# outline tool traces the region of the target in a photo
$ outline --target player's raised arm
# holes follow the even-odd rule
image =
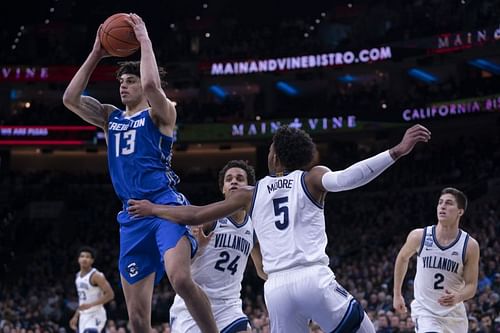
[[[204,223],[211,222],[224,217],[229,216],[241,209],[248,209],[251,203],[253,194],[253,187],[247,186],[236,190],[233,195],[222,201],[203,206],[196,206],[192,205],[186,206],[180,206],[162,205],[154,204],[147,200],[136,200],[130,199],[128,202],[128,211],[132,216],[139,217],[154,215],[180,224],[189,225],[199,225]]]
[[[135,35],[141,46],[141,53],[140,70],[141,84],[145,95],[151,106],[151,115],[158,125],[161,132],[172,137],[176,121],[176,112],[175,107],[172,102],[168,100],[163,89],[159,71],[151,41],[149,37],[148,32],[142,18],[137,15],[132,13],[128,21],[134,29]]]
[[[86,121],[91,124],[106,130],[106,126],[109,115],[114,109],[112,105],[100,103],[98,100],[89,96],[82,96],[92,73],[101,59],[109,55],[101,45],[98,32],[91,52],[83,64],[79,69],[70,82],[63,95],[63,102],[66,107]]]
[[[322,166],[313,167],[306,177],[306,183],[310,189],[316,192],[336,192],[350,190],[364,185],[377,177],[397,160],[401,157],[410,153],[418,142],[429,142],[431,134],[428,129],[420,125],[414,125],[406,131],[400,143],[392,148],[367,159],[360,161],[341,171],[332,171],[326,167]]]

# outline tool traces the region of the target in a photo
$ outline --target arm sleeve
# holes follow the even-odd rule
[[[332,171],[325,173],[322,177],[322,186],[329,192],[338,192],[353,189],[364,185],[374,179],[395,162],[395,161],[391,156],[388,150],[370,158],[363,160],[352,165],[346,169],[339,171]]]

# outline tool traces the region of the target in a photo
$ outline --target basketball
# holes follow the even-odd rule
[[[120,57],[125,57],[130,55],[139,49],[140,45],[135,36],[133,28],[130,25],[125,19],[130,15],[123,13],[117,13],[107,18],[104,22],[99,32],[100,40],[102,45],[107,52],[113,56]]]

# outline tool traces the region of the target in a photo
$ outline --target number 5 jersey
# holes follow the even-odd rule
[[[329,266],[329,259],[326,253],[327,237],[325,229],[325,220],[323,208],[323,203],[316,202],[306,187],[305,180],[306,172],[298,170],[279,177],[267,176],[257,182],[252,207],[249,214],[253,222],[257,238],[260,244],[263,261],[263,270],[268,274],[302,266],[309,266],[317,264]]]

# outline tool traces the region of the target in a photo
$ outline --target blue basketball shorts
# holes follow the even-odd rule
[[[166,251],[176,246],[178,242],[183,236],[187,237],[191,244],[191,258],[195,255],[198,246],[195,239],[185,225],[176,224],[167,220],[156,217],[148,217],[135,220],[124,224],[120,224],[120,244],[119,271],[129,284],[133,284],[141,280],[156,271],[155,283],[159,283],[165,273],[164,260],[163,258]]]

